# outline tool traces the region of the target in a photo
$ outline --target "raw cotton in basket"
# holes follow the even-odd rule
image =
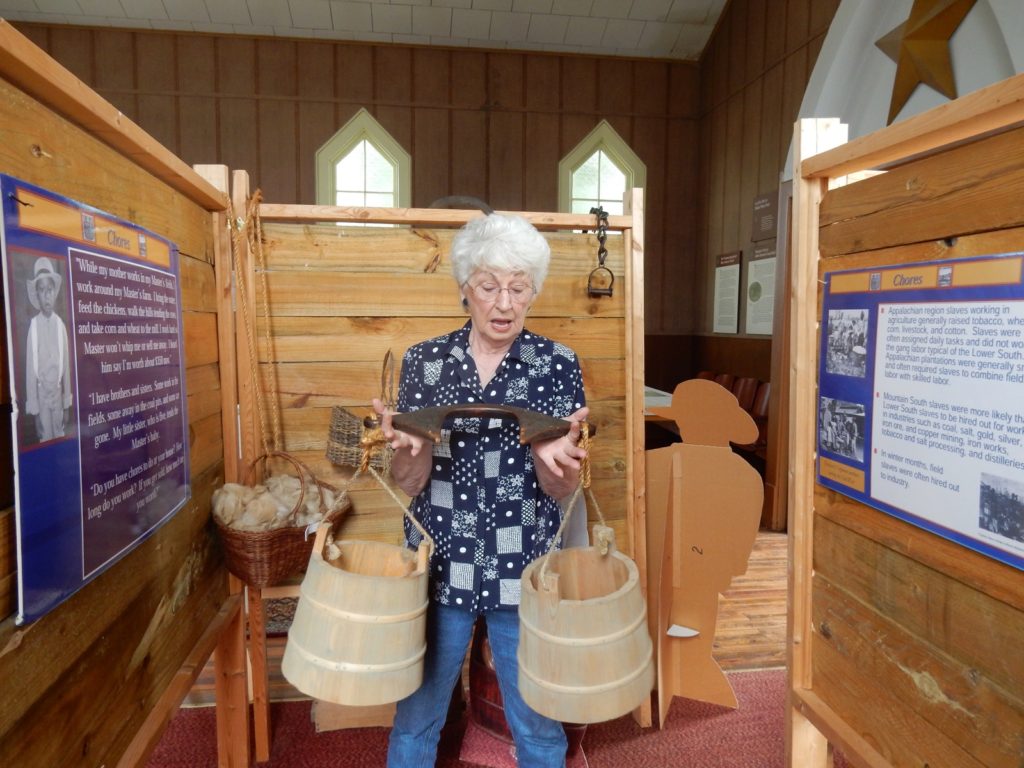
[[[266,490],[261,486],[251,487],[233,483],[225,483],[222,487],[214,491],[212,499],[213,512],[217,520],[225,526],[234,527],[239,527],[247,505]]]
[[[300,480],[292,475],[283,474],[269,477],[263,482],[270,494],[287,507],[286,515],[290,515],[291,511],[295,510],[294,518],[289,517],[290,522],[284,524],[304,526],[322,520],[322,510],[333,509],[336,499],[334,492],[329,488],[309,482],[305,483],[305,493],[302,506],[296,510],[300,493]]]
[[[237,530],[254,531],[263,531],[286,527],[305,526],[318,521],[322,518],[320,500],[323,493],[323,509],[331,510],[335,502],[335,494],[330,490],[307,482],[302,506],[296,510],[300,492],[300,481],[292,475],[277,475],[267,479],[264,484],[251,487],[233,483],[226,483],[212,495],[213,513],[221,524]]]

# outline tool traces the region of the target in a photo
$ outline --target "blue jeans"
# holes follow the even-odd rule
[[[472,635],[476,615],[463,610],[432,603],[428,612],[426,649],[423,684],[414,693],[399,702],[389,740],[387,768],[433,768],[441,730],[446,718],[450,697],[460,673]],[[507,720],[514,739],[519,766],[526,768],[565,768],[567,741],[562,723],[538,714],[528,707],[519,694],[517,652],[519,629],[518,611],[499,610],[486,613],[488,636]]]

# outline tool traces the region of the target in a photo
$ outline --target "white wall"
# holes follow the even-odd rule
[[[842,0],[825,40],[804,96],[799,115],[803,117],[838,117],[849,126],[849,139],[870,133],[886,125],[896,64],[876,47],[875,42],[908,19],[913,0]],[[962,95],[1024,71],[1024,0],[978,0],[951,38],[950,52],[958,95]],[[925,84],[920,84],[897,116],[894,123],[947,102],[946,97]],[[792,145],[783,173],[783,180],[792,178]]]

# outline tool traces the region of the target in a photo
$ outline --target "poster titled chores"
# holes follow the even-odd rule
[[[1020,569],[1024,569],[1024,290],[1020,252],[974,258],[826,273],[822,309],[818,417],[818,478],[821,484]]]
[[[174,244],[135,225],[14,178],[0,175],[3,211],[2,242],[14,449],[20,623],[37,619],[127,553],[178,510],[190,496],[178,254]]]

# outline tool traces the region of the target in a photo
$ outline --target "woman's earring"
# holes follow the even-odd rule
[[[469,305],[468,298],[464,296],[463,295],[462,301],[462,305],[464,309],[468,309]]]

